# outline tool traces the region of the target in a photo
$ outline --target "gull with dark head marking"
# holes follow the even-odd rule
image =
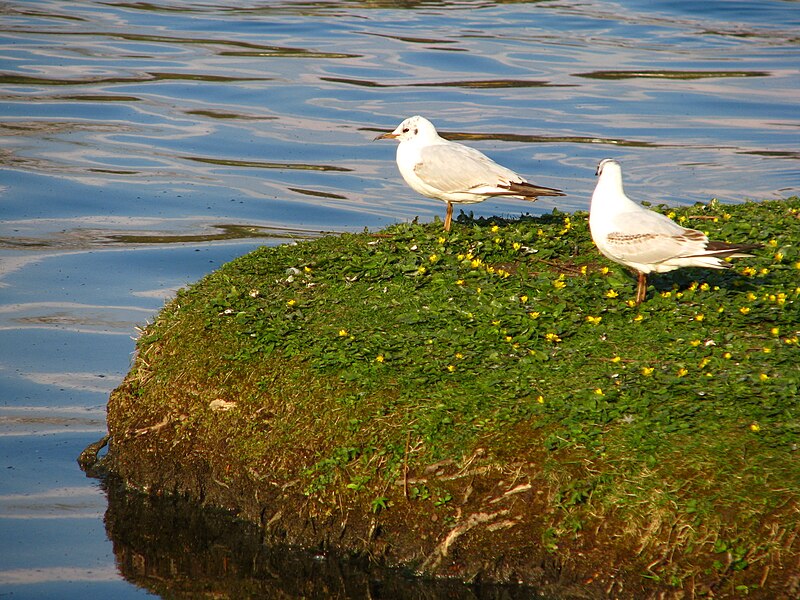
[[[439,136],[433,124],[422,116],[414,116],[404,120],[394,131],[377,136],[375,139],[397,139],[399,143],[396,159],[401,174],[408,185],[422,195],[446,202],[447,208],[444,229],[450,231],[454,203],[478,203],[489,197],[498,196],[534,201],[540,196],[565,196],[563,192],[557,189],[538,186],[530,183],[511,170],[496,163],[476,149],[449,141]]]
[[[646,274],[667,272],[683,267],[701,267],[723,269],[732,267],[724,258],[749,257],[746,251],[763,247],[759,244],[733,244],[709,240],[703,232],[681,226],[664,215],[652,211],[632,201],[624,194],[620,164],[612,159],[605,159],[599,162],[596,173],[598,180],[591,201],[589,222],[592,238],[600,252],[613,261],[632,268],[638,273],[636,304],[642,303],[646,295]]]

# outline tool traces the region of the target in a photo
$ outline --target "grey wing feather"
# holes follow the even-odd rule
[[[708,241],[707,237],[699,231],[682,227],[664,215],[647,210],[628,213],[622,213],[614,220],[620,230],[609,234],[607,238],[609,249],[622,259],[643,264],[654,264],[677,257],[703,252]]]
[[[626,261],[644,264],[656,264],[677,257],[692,253],[698,250],[702,251],[704,244],[684,237],[658,233],[642,234],[632,234],[612,233],[607,236],[607,248],[621,259]]]
[[[429,185],[446,192],[463,192],[482,185],[495,186],[502,181],[521,181],[521,178],[512,171],[496,163],[478,151],[472,148],[458,144],[440,144],[423,148],[421,154],[421,162],[414,166],[416,174]]]

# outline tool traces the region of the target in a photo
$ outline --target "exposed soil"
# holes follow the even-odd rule
[[[501,467],[485,464],[479,452],[458,465],[451,461],[429,465],[422,473],[409,473],[386,492],[390,509],[374,513],[369,506],[360,503],[345,505],[342,498],[331,497],[329,502],[313,501],[289,482],[282,485],[258,480],[248,473],[234,472],[226,459],[226,448],[193,448],[176,452],[175,423],[161,423],[131,432],[119,432],[110,420],[109,452],[97,466],[121,478],[129,488],[155,496],[174,495],[194,500],[200,505],[220,508],[263,529],[265,544],[290,545],[349,554],[383,566],[408,568],[424,578],[451,579],[472,583],[498,583],[529,587],[539,596],[563,599],[678,599],[698,597],[738,597],[724,578],[710,576],[685,588],[672,588],[640,576],[648,568],[620,535],[625,523],[604,522],[594,532],[584,531],[567,545],[560,539],[557,554],[544,546],[543,516],[552,512],[547,484],[540,475],[540,466],[533,463],[512,463]],[[798,597],[800,577],[799,565],[785,565],[784,573],[770,572],[770,579],[780,585],[767,587],[747,597],[786,600]],[[444,516],[430,504],[408,500],[408,489],[421,484],[447,489],[452,496],[452,510]],[[134,399],[127,394],[131,388],[125,383],[112,394],[109,411]],[[92,445],[82,457],[85,467],[91,468],[97,445]]]

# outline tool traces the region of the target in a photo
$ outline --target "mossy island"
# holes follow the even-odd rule
[[[429,577],[530,585],[556,597],[673,598],[708,597],[795,598],[800,594],[800,247],[800,198],[729,205],[712,203],[661,211],[720,240],[764,243],[764,248],[725,271],[686,269],[651,278],[647,301],[634,305],[635,280],[623,269],[600,256],[592,244],[585,212],[481,221],[462,214],[448,234],[439,222],[400,224],[381,231],[338,235],[259,249],[226,265],[176,296],[138,338],[135,364],[108,404],[109,450],[103,466],[137,490],[184,495],[261,525],[267,539],[358,554]]]

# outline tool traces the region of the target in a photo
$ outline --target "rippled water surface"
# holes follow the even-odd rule
[[[22,597],[135,597],[149,595],[121,568],[102,519],[108,507],[105,493],[78,470],[74,457],[104,432],[104,401],[129,368],[136,332],[175,290],[254,247],[327,232],[377,229],[393,222],[443,217],[445,205],[416,195],[404,185],[394,165],[394,143],[371,140],[413,113],[428,116],[446,136],[471,144],[537,183],[566,190],[567,198],[530,203],[490,200],[468,208],[483,216],[587,209],[598,160],[614,156],[623,162],[629,195],[641,200],[683,205],[716,197],[725,202],[786,197],[800,192],[800,3],[786,0],[634,1],[365,1],[109,2],[10,1],[0,4],[0,455],[0,589]]]

